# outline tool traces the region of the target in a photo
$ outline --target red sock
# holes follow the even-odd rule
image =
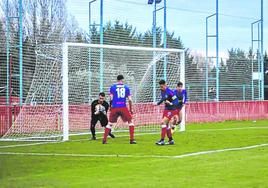
[[[164,140],[166,135],[166,129],[167,131],[166,127],[162,127],[161,135],[161,139]]]
[[[106,142],[108,134],[110,133],[111,129],[106,127],[104,133],[103,137],[103,141],[105,141]]]
[[[129,126],[130,139],[131,141],[134,140],[134,126]]]
[[[170,140],[172,139],[172,135],[170,127],[165,128],[167,129],[167,135]]]

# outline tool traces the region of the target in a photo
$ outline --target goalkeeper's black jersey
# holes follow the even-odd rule
[[[96,106],[100,104],[101,106],[101,108],[99,109],[101,114],[105,114],[106,115],[108,111],[109,107],[109,104],[105,101],[104,100],[102,104],[98,102],[100,101],[98,100],[94,100],[91,105],[91,112],[92,116],[94,116],[96,111]]]

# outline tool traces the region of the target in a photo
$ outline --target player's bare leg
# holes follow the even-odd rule
[[[136,142],[134,138],[134,133],[135,127],[133,122],[131,121],[127,123],[129,124],[130,141],[130,144],[136,144]]]

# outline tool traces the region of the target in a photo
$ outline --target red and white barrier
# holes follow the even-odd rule
[[[36,106],[25,106],[20,109],[19,107],[12,107],[0,106],[0,136],[6,133],[15,134],[26,134],[34,132],[62,132],[62,107],[59,105],[38,105]],[[268,101],[237,101],[233,102],[192,102],[186,105],[186,123],[201,122],[216,122],[230,120],[247,120],[268,119]],[[160,123],[162,116],[163,106],[155,106],[151,103],[134,104],[134,120],[135,124],[144,126],[149,125],[156,125]],[[89,105],[69,105],[69,131],[89,130],[91,118],[91,109]],[[117,127],[126,126],[120,121],[119,121]],[[10,128],[11,124],[7,122],[13,121],[12,127]],[[9,118],[11,114],[12,118]]]
[[[227,102],[205,102],[189,103],[186,108],[186,120],[188,123],[191,122],[217,122],[229,120],[251,120],[264,119],[268,119],[268,101],[229,101]]]

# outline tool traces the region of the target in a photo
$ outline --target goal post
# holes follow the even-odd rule
[[[181,54],[180,67],[180,80],[183,84],[183,88],[184,90],[186,85],[185,72],[185,53],[183,53]],[[181,132],[185,131],[186,117],[186,112],[185,105],[182,109],[182,118],[180,126],[180,130]]]
[[[100,91],[104,91],[108,97],[110,86],[116,82],[117,75],[122,74],[125,78],[124,83],[129,86],[132,94],[134,115],[133,118],[137,132],[146,132],[159,131],[159,126],[162,116],[163,106],[153,106],[154,94],[160,100],[160,89],[154,90],[153,83],[158,81],[164,78],[164,62],[167,62],[166,68],[167,82],[170,88],[175,89],[176,85],[179,81],[183,82],[185,87],[185,53],[183,49],[170,49],[129,46],[105,45],[77,43],[64,43],[62,44],[53,44],[41,45],[37,47],[36,56],[37,61],[35,67],[35,73],[24,106],[22,107],[18,116],[11,127],[1,139],[18,140],[53,140],[51,141],[60,140],[67,141],[71,135],[89,134],[91,117],[91,110],[90,105],[93,100],[97,99]],[[120,118],[114,129],[116,131],[126,131],[128,127]],[[185,131],[185,110],[183,107],[183,121],[181,124],[180,131]],[[97,131],[102,131],[102,129],[98,124]],[[103,88],[99,87],[103,79]],[[152,70],[156,67],[156,71]]]
[[[62,62],[62,88],[63,108],[62,119],[63,117],[63,141],[65,141],[69,140],[69,99],[68,94],[69,96],[68,86],[69,84],[68,79],[68,47],[67,43],[64,43],[62,46],[62,55],[63,53]]]
[[[179,61],[177,62],[170,62],[173,63],[178,63],[179,67],[178,66],[179,71],[177,73],[180,75],[178,76],[179,80],[170,79],[171,83],[167,83],[173,87],[176,85],[176,82],[180,81],[184,83],[184,88],[185,86],[185,55],[184,50],[180,49],[168,49],[158,48],[140,47],[128,46],[106,45],[91,44],[71,43],[64,43],[63,46],[63,60],[64,64],[63,69],[65,68],[67,70],[63,70],[64,73],[68,73],[68,53],[69,47],[76,47],[89,48],[89,53],[94,50],[91,48],[100,49],[100,51],[111,50],[126,51],[127,49],[130,53],[133,52],[148,52],[153,54],[152,60],[148,66],[153,62],[153,63],[157,63],[157,58],[159,62],[162,59],[167,58],[168,54],[172,53],[176,54],[175,53],[179,54]],[[68,140],[69,130],[69,118],[68,114],[69,114],[68,108],[69,104],[69,100],[67,98],[69,95],[68,91],[68,87],[67,88],[69,78],[68,79],[68,74],[63,74],[63,88],[67,87],[66,89],[63,89],[63,98],[64,96],[63,105],[63,119],[64,140]],[[181,124],[180,129],[180,131],[185,131],[185,119],[186,121],[185,113],[185,108],[183,108],[182,111],[183,115]],[[100,80],[104,80],[106,79],[100,78]],[[153,74],[153,77],[157,77],[156,75],[154,76]],[[159,57],[155,56],[160,56],[160,59]],[[119,75],[120,71],[118,71]],[[101,92],[102,88],[100,88]],[[120,67],[117,68],[120,69]],[[102,75],[101,72],[100,75]],[[158,55],[161,54],[163,55]]]

